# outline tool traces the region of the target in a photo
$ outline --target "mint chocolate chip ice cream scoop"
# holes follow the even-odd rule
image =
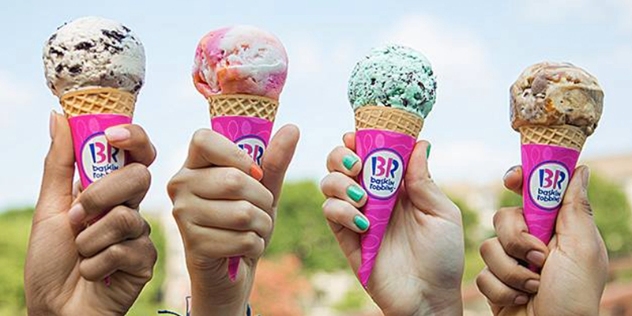
[[[370,54],[356,64],[349,80],[348,97],[354,111],[363,106],[381,106],[399,108],[410,112],[425,118],[432,109],[436,99],[436,79],[428,59],[421,53],[408,47],[396,45],[389,45],[373,49]]]

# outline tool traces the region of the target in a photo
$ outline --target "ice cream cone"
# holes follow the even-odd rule
[[[417,138],[423,126],[424,121],[423,118],[408,111],[396,108],[380,106],[364,106],[355,110],[355,114],[356,130],[367,129],[376,129],[392,131],[408,135],[414,138]]]
[[[215,95],[208,98],[210,113],[211,117],[226,116],[238,116],[255,117],[274,122],[275,116],[279,105],[278,101],[270,98],[260,96],[237,94],[235,95]]]
[[[67,117],[74,117],[79,115],[92,114],[119,114],[127,116],[131,118],[134,112],[136,97],[131,93],[122,90],[111,88],[90,88],[66,93],[60,98],[60,102]]]
[[[531,144],[550,145],[573,149],[581,152],[582,149],[587,137],[585,133],[578,127],[570,125],[551,126],[531,125],[520,127],[521,141],[522,144]]]
[[[391,107],[366,105],[355,109],[356,131],[356,151],[363,161],[363,171],[360,177],[360,182],[368,194],[368,200],[362,211],[371,224],[367,232],[361,236],[362,258],[358,274],[361,283],[366,287],[371,274],[393,209],[397,198],[397,194],[411,153],[418,135],[423,125],[423,118],[406,110]]]
[[[241,94],[225,95],[213,95],[208,97],[212,128],[219,133],[225,136],[235,143],[241,148],[247,152],[257,164],[261,165],[261,158],[269,140],[277,109],[279,104],[277,100],[261,96]],[[235,280],[238,270],[240,257],[231,257],[229,260],[229,279]]]

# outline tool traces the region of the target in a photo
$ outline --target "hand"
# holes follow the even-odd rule
[[[464,256],[464,242],[460,210],[443,194],[430,177],[427,166],[427,150],[430,145],[425,141],[420,141],[416,145],[411,156],[402,186],[368,284],[367,291],[385,315],[421,315],[427,313],[453,315],[462,314],[461,287]],[[355,153],[355,135],[349,132],[343,138],[346,147],[337,147],[328,155],[327,166],[330,173],[321,181],[321,188],[327,199],[323,206],[325,216],[345,256],[356,275],[361,262],[360,235],[371,225],[359,210],[367,201],[366,194],[354,179],[362,171],[362,163]]]
[[[74,156],[70,129],[67,121],[63,116],[53,113],[51,117],[51,133],[52,143],[46,159],[40,195],[34,215],[25,268],[25,294],[29,315],[124,315],[134,302],[144,286],[151,278],[157,253],[149,237],[150,227],[137,210],[150,185],[150,175],[146,167],[155,159],[155,151],[143,130],[137,125],[123,125],[109,129],[106,136],[112,146],[129,151],[132,163],[91,185],[75,199],[73,195]],[[85,226],[91,221],[99,216],[103,216],[95,224]],[[104,279],[109,276],[111,285],[104,284]]]
[[[168,191],[173,203],[173,213],[184,242],[187,266],[191,281],[192,290],[191,315],[245,315],[247,302],[252,288],[257,264],[269,242],[273,230],[278,202],[285,173],[293,156],[299,137],[299,130],[294,126],[285,126],[273,137],[264,155],[261,169],[245,152],[220,134],[207,129],[198,130],[193,137],[185,165],[169,182]],[[228,276],[228,257],[241,257],[238,274],[232,282]]]
[[[608,261],[605,245],[595,224],[587,194],[589,171],[587,167],[581,166],[576,169],[569,185],[558,214],[554,235],[548,246],[535,237],[529,234],[523,215],[522,207],[503,208],[494,215],[494,224],[497,236],[484,242],[480,250],[487,267],[478,275],[477,284],[480,290],[488,299],[495,315],[598,315],[600,299],[606,282]],[[522,168],[516,167],[509,170],[503,182],[507,188],[519,194],[522,189]],[[540,275],[526,268],[520,261],[542,268]]]

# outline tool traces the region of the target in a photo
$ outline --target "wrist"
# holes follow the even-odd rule
[[[414,315],[419,316],[446,316],[463,315],[463,304],[460,290],[456,291],[451,291],[439,296],[433,294],[431,298],[426,296],[419,309]]]

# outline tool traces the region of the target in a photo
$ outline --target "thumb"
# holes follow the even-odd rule
[[[588,167],[581,166],[576,169],[574,174],[570,181],[568,188],[563,199],[562,205],[558,214],[556,229],[556,234],[585,234],[587,228],[595,225],[591,206],[587,195],[587,191],[590,174]]]
[[[430,145],[427,141],[419,141],[415,146],[411,155],[405,177],[405,189],[408,197],[415,206],[417,208],[426,213],[437,216],[460,221],[460,213],[455,205],[441,190],[431,178],[428,167],[428,160]]]
[[[50,129],[51,143],[50,148],[45,160],[44,171],[39,197],[34,218],[35,222],[68,210],[72,201],[72,182],[74,174],[74,165],[73,146],[71,134],[67,119],[63,116],[53,111],[50,117]]]
[[[264,155],[262,163],[262,168],[264,172],[264,176],[262,180],[263,185],[273,194],[274,198],[273,206],[277,205],[286,171],[293,157],[300,135],[299,129],[294,125],[286,125],[281,128],[272,139]]]

